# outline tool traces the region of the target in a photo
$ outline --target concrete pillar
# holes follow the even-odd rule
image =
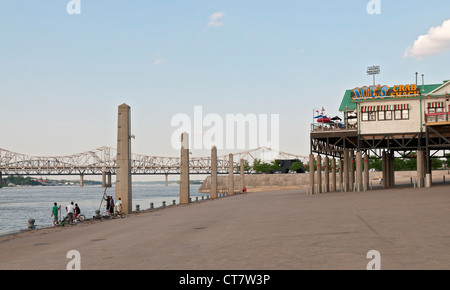
[[[216,146],[212,146],[211,153],[211,181],[210,198],[212,199],[216,199],[217,197],[218,186],[217,179],[217,148]]]
[[[168,174],[165,174],[165,185],[167,188],[168,184]]]
[[[244,159],[240,159],[240,192],[243,192],[243,190],[245,186],[245,175],[244,168],[245,162],[244,164]]]
[[[103,170],[102,173],[102,187],[105,188],[107,187],[106,176],[106,171]]]
[[[344,156],[343,167],[344,171],[343,173],[344,183],[343,181],[344,187],[344,191],[349,191],[349,172],[350,174],[349,167],[349,151],[348,149],[344,149]]]
[[[108,188],[112,187],[112,175],[111,171],[108,171],[106,174],[107,180],[106,185]]]
[[[345,190],[341,187],[343,187],[344,179],[344,170],[343,163],[342,159],[338,159],[339,176],[339,185],[340,191],[341,191]]]
[[[336,181],[337,183],[336,176],[336,159],[334,158],[332,158],[331,163],[332,179],[331,186],[331,190],[332,192],[336,192],[337,187],[336,186]]]
[[[330,170],[329,166],[329,162],[330,164],[328,156],[325,156],[324,161],[324,173],[325,177],[324,184],[324,190],[327,194],[330,190],[330,185],[329,187],[330,180],[329,176]]]
[[[310,185],[309,193],[312,195],[314,195],[315,191],[315,187],[314,176],[315,172],[314,159],[314,155],[311,153],[309,156],[309,187]]]
[[[80,174],[80,187],[84,187],[84,175],[82,174]]]
[[[234,173],[233,158],[233,154],[230,153],[229,155],[229,159],[228,178],[228,196],[233,196],[234,194]]]
[[[382,154],[382,180],[383,188],[386,189],[387,187],[387,155],[386,151],[383,151]]]
[[[322,193],[322,171],[321,156],[319,155],[317,155],[317,159],[316,163],[317,169],[317,192],[318,194]]]
[[[418,188],[422,188],[424,185],[423,175],[424,167],[424,160],[423,152],[422,150],[418,150],[416,156],[417,154],[417,184]]]
[[[395,187],[395,162],[394,153],[393,150],[390,154],[390,186],[391,188]]]
[[[0,190],[3,186],[2,185],[2,173],[0,170]]]
[[[180,194],[179,198],[180,200],[180,204],[188,204],[190,201],[189,167],[189,138],[188,133],[184,132],[181,136],[181,149],[180,156],[181,154],[180,163]]]
[[[364,190],[369,190],[369,178],[370,180],[369,173],[369,156],[370,155],[366,154],[364,156],[364,171],[363,178]]]
[[[121,197],[123,211],[126,215],[132,213],[132,193],[131,170],[131,121],[130,106],[123,104],[118,107],[118,127],[117,150],[117,161],[116,159],[117,166],[115,190],[115,200]]]
[[[352,192],[355,184],[355,162],[354,164],[355,157],[354,150],[350,150],[349,155],[349,190]]]
[[[361,151],[357,151],[356,154],[356,186],[356,190],[359,192],[363,191],[363,186],[362,177],[363,179],[362,172],[362,155]]]

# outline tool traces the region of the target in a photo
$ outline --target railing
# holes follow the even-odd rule
[[[357,125],[355,124],[345,124],[327,123],[323,124],[319,123],[313,123],[315,124],[311,124],[311,132],[315,132],[322,131],[320,132],[333,131],[353,130],[357,130]]]
[[[431,123],[438,122],[448,121],[450,113],[440,112],[438,113],[428,113],[430,114],[425,113],[426,121],[427,123]]]

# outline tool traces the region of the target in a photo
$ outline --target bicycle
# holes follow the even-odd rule
[[[78,214],[77,217],[74,217],[74,222],[83,222],[87,219],[86,218],[83,214]]]
[[[57,224],[57,226],[65,226],[67,224],[71,225],[75,225],[76,223],[72,221],[73,222],[70,222],[67,216],[65,217],[60,221]]]
[[[119,218],[124,218],[127,216],[122,212],[118,212],[116,210],[112,216],[112,218],[116,218],[121,217]]]

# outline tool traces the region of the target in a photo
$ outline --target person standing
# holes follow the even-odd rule
[[[67,213],[67,217],[69,222],[72,223],[73,223],[73,220],[75,208],[73,202],[72,202],[66,207]]]
[[[110,196],[110,214],[113,215],[114,215],[114,200],[112,196]]]
[[[116,207],[116,212],[119,214],[123,213],[122,212],[122,202],[120,197],[119,197],[115,205]]]
[[[77,219],[78,215],[82,212],[81,211],[77,203],[75,203],[75,207],[74,210],[75,210],[74,214],[74,218]]]
[[[58,223],[58,212],[60,208],[61,207],[58,207],[56,202],[55,201],[53,208],[52,207],[52,212],[51,217],[53,217],[53,226]]]
[[[107,196],[105,193],[103,198],[106,202],[106,215],[108,215],[110,211],[110,196]]]

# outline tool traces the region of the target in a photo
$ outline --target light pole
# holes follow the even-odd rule
[[[370,66],[372,67],[367,67],[367,75],[373,75],[373,85],[375,86],[376,84],[375,79],[375,75],[380,74],[380,66]]]

